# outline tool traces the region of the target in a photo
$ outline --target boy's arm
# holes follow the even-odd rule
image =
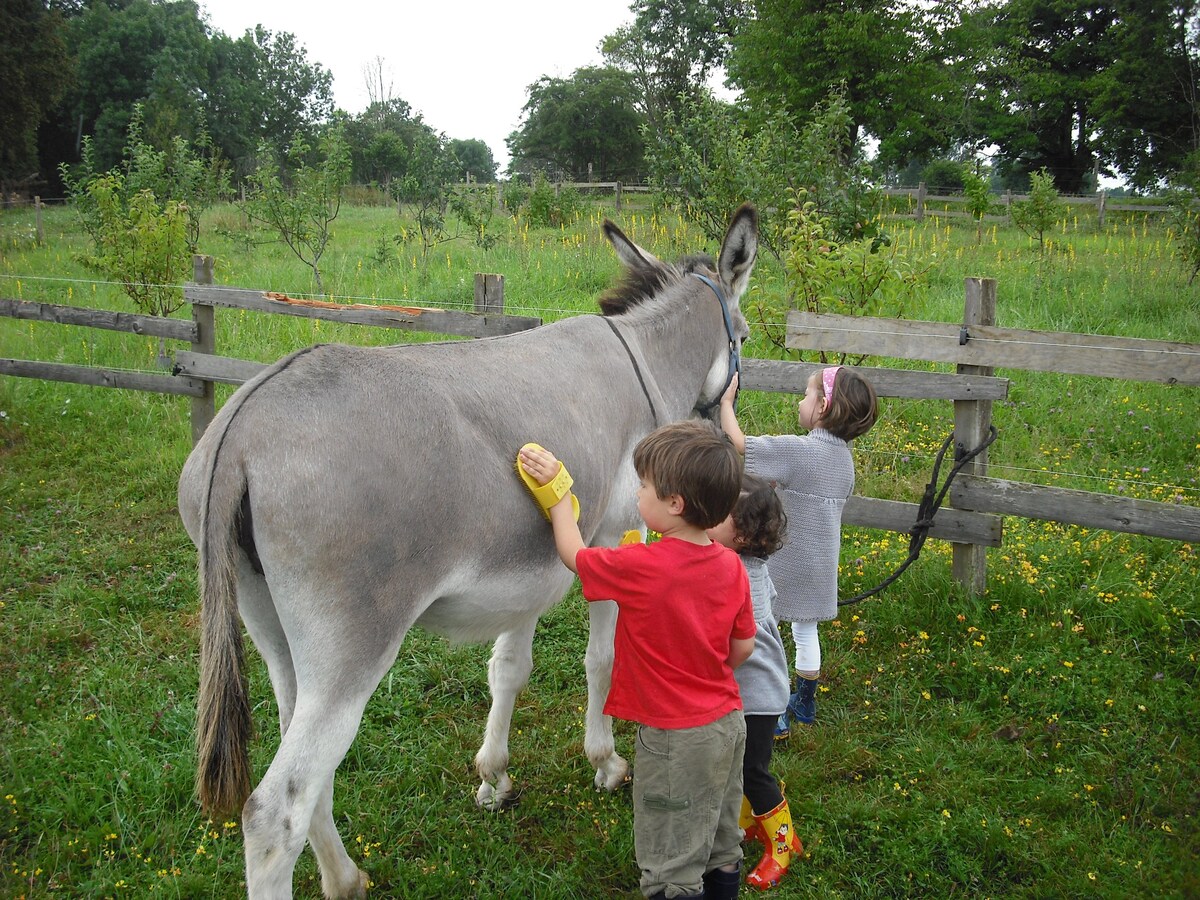
[[[735,669],[748,659],[751,656],[755,646],[755,638],[751,637],[744,639],[731,638],[730,645],[730,651],[727,661],[731,669]]]
[[[571,492],[567,491],[557,503],[548,510],[554,534],[556,548],[562,562],[574,573],[578,574],[576,554],[586,547],[574,516]],[[558,474],[561,464],[549,451],[525,447],[520,450],[520,463],[525,471],[543,485],[548,483]]]
[[[737,420],[734,404],[739,382],[738,374],[736,372],[720,400],[720,423],[722,430],[728,437],[739,454],[745,455],[745,435]]]

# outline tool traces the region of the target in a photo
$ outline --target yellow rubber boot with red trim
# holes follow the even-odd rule
[[[777,886],[787,871],[794,857],[802,859],[803,845],[794,830],[787,801],[785,798],[781,803],[767,814],[754,817],[766,839],[764,856],[747,878],[747,883],[758,890],[765,890]]]
[[[751,805],[747,797],[743,796],[739,819],[739,824],[743,832],[743,842],[757,841],[761,843],[765,842],[761,830],[759,822],[753,814]]]

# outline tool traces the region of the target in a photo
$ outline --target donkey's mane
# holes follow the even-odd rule
[[[643,266],[635,268],[625,268],[617,283],[600,297],[598,302],[603,316],[614,316],[627,312],[657,294],[669,284],[676,282],[694,272],[703,270],[711,273],[715,271],[715,263],[711,256],[704,254],[693,254],[684,257],[674,265],[662,263],[656,266]]]

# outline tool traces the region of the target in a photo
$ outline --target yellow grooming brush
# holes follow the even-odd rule
[[[560,462],[559,471],[551,481],[544,485],[539,485],[534,477],[525,471],[520,462],[519,452],[515,464],[516,472],[548,521],[550,520],[549,509],[556,504],[570,491],[573,481],[564,464]],[[571,498],[575,520],[578,521],[580,514],[579,499],[572,493]],[[545,450],[539,444],[529,442],[520,449],[529,448],[539,450]]]

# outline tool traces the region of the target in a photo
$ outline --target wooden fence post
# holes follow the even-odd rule
[[[925,204],[926,190],[926,185],[923,181],[918,184],[916,205],[915,220],[919,222],[923,221]]]
[[[1098,193],[1097,199],[1098,221],[1098,229],[1102,231],[1104,226],[1106,199],[1106,192],[1102,190]]]
[[[615,184],[615,212],[620,213],[622,209],[622,185],[620,181],[616,181]]]
[[[960,458],[983,442],[988,434],[992,418],[991,400],[954,400],[955,460]],[[995,326],[996,297],[996,283],[995,279],[967,278],[965,282],[965,299],[962,338],[969,342],[971,327],[979,325]],[[952,570],[954,578],[970,596],[980,595],[986,590],[986,546],[975,544],[952,543]],[[987,472],[987,453],[985,449],[961,470],[963,474],[985,476]],[[994,367],[959,365],[955,368],[958,374],[993,376]]]
[[[210,305],[192,303],[193,320],[197,327],[197,339],[192,344],[192,352],[215,355],[215,309]],[[191,423],[193,446],[198,442],[215,415],[215,397],[214,382],[205,380],[203,396],[191,398]],[[213,284],[213,256],[193,255],[193,281],[198,284]]]
[[[504,276],[500,274],[492,274],[476,273],[474,287],[474,309],[475,313],[492,314],[504,314]]]
[[[44,243],[44,231],[42,213],[43,206],[39,195],[34,197],[35,212],[35,231],[36,243],[40,248]]]

